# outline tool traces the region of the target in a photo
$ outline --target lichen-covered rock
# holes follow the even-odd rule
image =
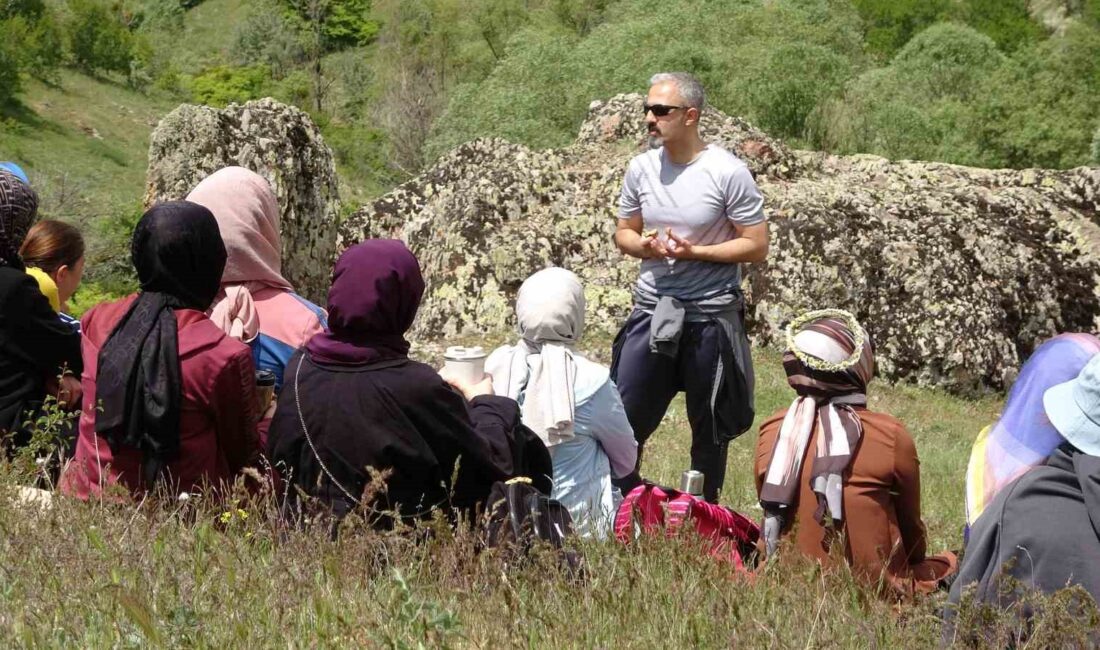
[[[336,178],[332,152],[323,141],[319,130],[305,112],[269,99],[263,99],[219,110],[206,106],[182,105],[162,119],[152,134],[147,179],[146,206],[158,200],[182,199],[207,175],[225,166],[236,165],[251,169],[267,179],[274,189],[280,203],[284,274],[300,293],[311,299],[323,301],[331,275],[339,208]]]
[[[1100,316],[1100,170],[1083,168],[1064,172],[983,170],[940,164],[890,161],[872,156],[842,157],[790,150],[745,123],[710,111],[708,133],[744,156],[755,171],[771,222],[771,251],[767,262],[750,268],[745,281],[750,332],[758,343],[780,343],[782,324],[805,309],[825,307],[850,308],[875,336],[882,375],[960,391],[1006,386],[1030,351],[1044,338],[1058,331],[1094,329]],[[417,337],[459,337],[511,326],[514,295],[525,276],[552,263],[575,270],[586,283],[590,328],[612,334],[628,314],[638,261],[622,257],[611,242],[618,193],[627,162],[642,141],[639,95],[594,103],[577,143],[565,150],[535,151],[499,140],[479,140],[454,149],[427,172],[359,210],[340,225],[339,250],[366,237],[403,237],[419,256],[429,285],[415,330]]]

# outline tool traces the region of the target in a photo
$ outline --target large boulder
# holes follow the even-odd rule
[[[1037,344],[1057,331],[1094,329],[1100,315],[1098,245],[1100,241],[1100,170],[1083,168],[1064,172],[987,170],[859,156],[845,157],[793,151],[742,121],[712,111],[704,118],[708,137],[729,147],[749,163],[765,196],[771,227],[771,251],[767,263],[752,266],[745,278],[750,332],[757,343],[780,343],[783,324],[804,309],[836,306],[852,310],[875,336],[882,375],[960,391],[1004,387]],[[629,312],[637,262],[620,255],[611,242],[617,196],[627,161],[645,146],[638,95],[594,103],[576,144],[563,150],[535,151],[499,140],[479,140],[456,148],[420,176],[357,211],[340,225],[338,250],[369,236],[404,238],[421,259],[428,286],[414,335],[453,337],[511,327],[514,293],[527,275],[552,263],[573,269],[585,280],[592,329],[611,335]]]
[[[313,300],[323,302],[330,278],[339,210],[336,176],[332,152],[324,143],[319,130],[306,113],[271,99],[262,99],[241,105],[233,104],[221,110],[206,106],[182,105],[163,118],[151,136],[145,203],[184,198],[197,183],[212,172],[229,165],[246,167],[266,178],[274,189],[280,203],[284,274],[300,293]]]

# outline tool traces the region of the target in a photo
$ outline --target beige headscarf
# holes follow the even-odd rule
[[[493,376],[494,393],[518,399],[523,394],[522,421],[538,434],[548,447],[574,438],[575,387],[577,368],[573,348],[584,328],[585,299],[582,285],[576,275],[564,269],[553,267],[534,273],[522,285],[517,296],[516,311],[521,340],[514,346],[506,346],[494,351],[486,363],[486,370]]]
[[[210,311],[210,317],[221,329],[234,338],[249,341],[258,336],[260,324],[251,293],[267,287],[292,291],[294,287],[281,275],[281,241],[279,233],[279,205],[271,186],[263,177],[245,168],[232,166],[217,171],[200,182],[186,198],[211,210],[216,218],[228,255],[220,291]]]

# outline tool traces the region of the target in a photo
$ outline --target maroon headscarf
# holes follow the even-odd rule
[[[413,324],[425,287],[417,259],[401,240],[379,239],[365,241],[346,250],[337,261],[328,298],[328,318],[329,330],[310,339],[306,347],[313,360],[322,363],[342,365],[357,365],[406,357],[410,347],[403,335]]]

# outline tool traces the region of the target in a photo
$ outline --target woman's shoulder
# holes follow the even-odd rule
[[[253,298],[260,318],[260,327],[263,334],[288,343],[295,347],[302,345],[314,335],[327,329],[327,314],[325,310],[292,291],[272,288]]]
[[[108,336],[136,299],[139,294],[135,293],[114,301],[101,303],[89,309],[81,318],[81,329],[86,339],[99,343]]]
[[[617,395],[617,389],[614,388],[614,383],[611,379],[609,370],[606,366],[590,360],[580,355],[575,355],[574,360],[577,366],[577,373],[574,391],[575,400],[578,404],[602,392],[613,390]]]

